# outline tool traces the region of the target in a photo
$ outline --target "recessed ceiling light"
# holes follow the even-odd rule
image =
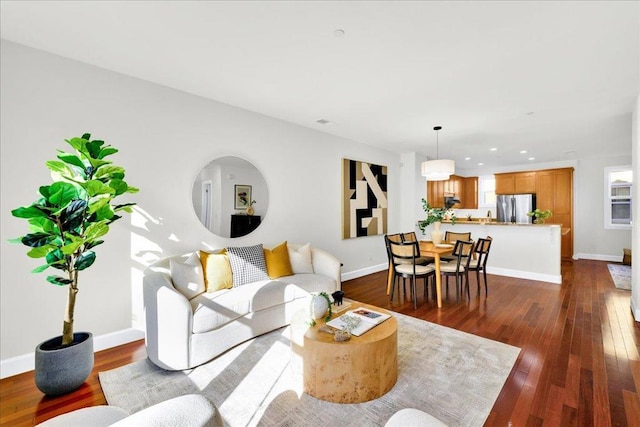
[[[480,166],[483,166],[485,164],[481,162],[476,165]]]
[[[535,157],[529,157],[528,160],[533,161],[531,160],[535,160]]]
[[[526,115],[532,115],[535,113],[532,111],[528,112],[527,111]]]
[[[520,153],[522,154],[526,154],[527,152],[527,150],[521,150]]]
[[[490,151],[497,151],[497,148],[493,147],[494,148],[490,148]]]
[[[468,157],[465,157],[464,160],[469,160],[472,158]]]
[[[319,119],[315,121],[317,122],[315,123],[318,123],[324,125],[331,124],[332,122],[328,120],[324,119]]]
[[[335,29],[333,33],[334,37],[335,37],[339,38],[344,36],[345,34],[344,30],[340,29]]]
[[[568,150],[570,151],[565,151],[564,154],[569,155],[571,155],[576,154],[576,150]]]

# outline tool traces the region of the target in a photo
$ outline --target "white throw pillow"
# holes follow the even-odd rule
[[[198,254],[194,253],[183,263],[172,259],[170,261],[170,267],[172,279],[175,288],[181,292],[187,299],[191,299],[205,291],[205,285],[203,269]]]
[[[289,256],[292,269],[294,274],[305,273],[314,273],[312,262],[310,242],[297,248],[292,248],[289,244],[288,246]]]

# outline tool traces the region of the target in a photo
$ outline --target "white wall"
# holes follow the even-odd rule
[[[638,177],[640,177],[639,169],[640,165],[640,150],[638,150],[640,126],[640,93],[636,99],[635,110],[633,116],[632,156],[633,174],[636,185],[633,186],[633,197],[636,207],[633,211],[633,221],[632,252],[632,265],[637,267],[636,268],[632,268],[632,285],[631,308],[636,321],[640,323],[640,291],[638,266],[640,265],[640,225],[640,211],[637,207],[640,200],[640,185],[637,184]]]
[[[276,244],[282,241],[308,242],[332,252],[344,263],[343,272],[347,274],[387,264],[382,236],[341,240],[341,158],[350,158],[389,166],[389,229],[398,229],[401,205],[399,155],[115,73],[8,42],[1,41],[1,199],[3,211],[0,216],[2,241],[0,323],[2,344],[0,358],[4,360],[30,353],[39,342],[61,333],[66,291],[45,282],[45,274],[29,274],[39,263],[26,257],[26,247],[8,244],[6,240],[26,233],[26,223],[11,216],[8,210],[33,202],[38,187],[50,181],[44,162],[54,157],[58,148],[65,148],[64,139],[88,132],[121,150],[112,159],[127,170],[127,181],[141,190],[135,198],[139,208],[132,217],[115,224],[104,245],[98,248],[96,265],[81,274],[75,330],[88,330],[99,336],[141,325],[142,308],[140,300],[141,272],[150,262],[168,255],[202,248],[260,243]],[[229,155],[242,157],[255,165],[264,175],[269,190],[269,210],[258,230],[245,237],[231,240],[214,236],[201,225],[192,207],[192,184],[201,168],[211,159]]]

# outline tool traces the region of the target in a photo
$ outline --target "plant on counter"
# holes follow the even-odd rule
[[[434,223],[438,222],[442,222],[444,220],[451,220],[452,225],[456,223],[457,219],[454,211],[450,209],[431,207],[423,197],[421,200],[423,209],[427,217],[423,220],[417,222],[418,226],[422,233],[424,234],[426,227]]]
[[[534,209],[536,210],[526,213],[530,217],[534,217],[534,223],[540,224],[544,223],[546,219],[552,216],[552,212],[548,209],[546,210]]]

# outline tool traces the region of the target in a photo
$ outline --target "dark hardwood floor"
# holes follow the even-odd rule
[[[613,285],[605,262],[581,260],[562,264],[563,284],[559,285],[489,275],[489,297],[477,294],[475,276],[471,280],[471,300],[456,303],[454,285],[441,310],[433,302],[423,300],[422,286],[418,288],[419,304],[416,310],[409,298],[398,296],[392,304],[386,294],[386,271],[342,283],[347,297],[516,346],[522,349],[515,365],[488,418],[486,425],[506,427],[510,421],[513,426],[640,426],[640,324],[634,321],[630,311],[630,292],[616,289]],[[98,372],[121,366],[146,357],[143,341],[139,341],[97,353],[94,371],[84,385],[75,392],[56,398],[45,397],[36,389],[31,372],[0,380],[0,424],[4,426],[30,426],[74,409],[106,403],[98,379]]]

